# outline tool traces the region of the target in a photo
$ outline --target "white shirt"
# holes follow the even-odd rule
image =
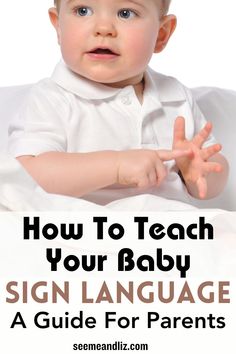
[[[75,74],[61,61],[56,67],[51,78],[44,79],[32,87],[29,93],[9,130],[9,152],[16,157],[23,155],[38,155],[44,152],[52,151],[67,152],[88,152],[106,150],[147,149],[172,149],[174,120],[178,116],[185,116],[186,126],[186,136],[189,140],[197,133],[206,122],[203,116],[188,90],[175,79],[155,72],[148,68],[145,74],[145,86],[142,106],[135,93],[133,86],[128,86],[122,89],[114,88],[90,81]],[[174,160],[167,163],[169,173],[164,183],[158,188],[152,188],[144,192],[183,201],[189,201],[189,197],[185,187],[180,178]],[[85,196],[84,199],[100,204],[105,204],[117,199],[139,194],[139,190],[135,188],[113,188],[109,187]],[[214,139],[211,135],[206,145],[214,143]]]

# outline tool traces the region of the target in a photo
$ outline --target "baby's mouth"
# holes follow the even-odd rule
[[[89,54],[102,55],[118,56],[119,55],[110,49],[108,48],[103,48],[97,47],[99,48],[95,48],[88,52]]]

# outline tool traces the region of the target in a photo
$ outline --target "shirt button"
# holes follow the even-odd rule
[[[121,98],[121,102],[125,105],[131,105],[132,102],[129,96],[124,96],[122,97]]]

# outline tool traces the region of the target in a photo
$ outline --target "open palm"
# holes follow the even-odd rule
[[[210,158],[221,150],[221,144],[214,144],[208,147],[203,148],[203,145],[209,136],[212,130],[212,124],[208,122],[193,138],[192,140],[187,140],[185,133],[185,119],[182,117],[177,117],[174,126],[173,149],[182,149],[186,150],[188,149],[193,152],[187,156],[176,158],[176,163],[187,186],[195,185],[198,191],[199,198],[205,198],[207,191],[207,183],[206,176],[210,173],[216,173],[221,172],[222,168],[219,163],[210,161]]]

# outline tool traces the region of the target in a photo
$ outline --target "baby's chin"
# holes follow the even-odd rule
[[[100,75],[91,75],[83,76],[90,80],[94,82],[110,86],[119,87],[121,87],[126,86],[121,83],[125,80],[129,78],[120,79],[119,77],[113,77],[115,76],[109,77],[108,77],[104,75],[98,74]]]
[[[95,72],[91,70],[88,72],[71,68],[75,73],[83,77],[84,78],[97,83],[102,84],[113,87],[119,87],[121,88],[126,86],[129,85],[129,81],[130,79],[129,75],[118,75],[114,74],[114,70],[106,70],[102,69],[95,71]]]
[[[130,85],[134,85],[138,83],[138,82],[142,80],[143,74],[142,77],[140,75],[140,80],[137,78],[127,76],[125,77],[104,77],[104,74],[103,76],[97,75],[95,76],[89,75],[87,76],[83,76],[87,79],[94,82],[105,85],[110,87],[117,88],[123,88]]]

